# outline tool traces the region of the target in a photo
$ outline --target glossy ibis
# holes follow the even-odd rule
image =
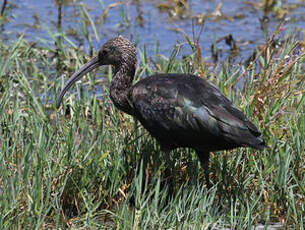
[[[170,167],[169,151],[179,147],[189,147],[195,149],[202,165],[204,169],[207,186],[210,186],[208,170],[209,156],[211,151],[215,151],[232,149],[237,147],[246,146],[261,150],[266,146],[260,132],[246,117],[243,113],[239,110],[213,85],[201,77],[189,74],[157,74],[147,77],[132,85],[137,63],[137,56],[136,49],[132,43],[126,38],[119,36],[106,42],[99,51],[98,55],[82,66],[77,72],[73,74],[59,94],[56,107],[59,107],[64,95],[71,85],[83,76],[94,69],[102,65],[114,65],[114,75],[110,87],[110,97],[115,106],[124,112],[136,117],[149,132],[160,143],[161,149],[167,161],[167,167]]]

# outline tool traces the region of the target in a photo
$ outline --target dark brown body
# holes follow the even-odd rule
[[[220,91],[204,79],[194,75],[178,74],[158,74],[139,81],[131,90],[130,100],[133,105],[134,116],[136,116],[142,124],[160,143],[163,149],[171,150],[178,147],[190,147],[199,150],[208,152],[229,149],[242,146],[250,146],[257,149],[263,149],[265,145],[260,133],[254,125],[237,109],[231,103]]]

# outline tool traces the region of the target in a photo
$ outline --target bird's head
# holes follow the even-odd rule
[[[94,69],[102,65],[113,65],[117,69],[124,68],[133,68],[135,69],[137,61],[136,54],[136,49],[132,43],[127,39],[121,36],[119,36],[114,38],[107,41],[102,47],[99,51],[97,56],[93,58],[81,67],[78,71],[73,74],[64,87],[61,91],[57,99],[56,106],[58,109],[64,96],[67,91],[72,85],[86,74],[90,72]]]
[[[98,52],[98,59],[101,65],[113,65],[116,67],[121,65],[122,64],[131,64],[130,61],[136,62],[136,49],[132,43],[127,39],[121,36],[114,38],[107,41]]]

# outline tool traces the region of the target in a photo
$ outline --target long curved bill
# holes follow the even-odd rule
[[[72,85],[86,74],[88,73],[99,66],[101,65],[99,64],[98,56],[93,58],[92,59],[81,67],[78,71],[73,74],[64,87],[61,91],[57,99],[56,106],[58,109],[64,96],[67,91]]]

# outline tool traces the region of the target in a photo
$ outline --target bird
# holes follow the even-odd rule
[[[110,98],[115,106],[120,110],[136,118],[143,126],[157,141],[160,145],[160,149],[166,160],[166,167],[172,167],[172,161],[169,153],[176,148],[185,147],[194,149],[204,170],[204,174],[207,187],[211,187],[209,176],[209,166],[210,152],[234,149],[240,147],[250,147],[258,150],[262,150],[267,147],[261,133],[253,123],[238,109],[232,103],[228,98],[224,96],[218,88],[202,77],[193,74],[171,73],[159,73],[143,78],[133,85],[133,81],[137,65],[137,52],[135,47],[126,37],[120,36],[108,40],[99,50],[98,54],[85,64],[76,72],[70,78],[57,96],[56,107],[59,108],[65,94],[73,84],[95,68],[105,65],[113,65],[114,73],[110,86]]]

